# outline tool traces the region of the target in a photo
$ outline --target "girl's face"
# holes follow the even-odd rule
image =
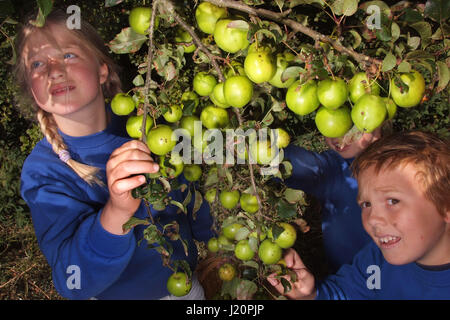
[[[380,138],[381,134],[381,129],[379,128],[370,133],[364,133],[359,139],[355,140],[353,139],[349,142],[345,144],[342,137],[340,138],[331,138],[325,137],[325,141],[330,148],[335,151],[345,159],[355,158],[359,154],[372,143]]]
[[[101,86],[107,79],[108,69],[106,65],[100,65],[94,55],[86,47],[81,45],[80,41],[67,30],[65,26],[50,26],[47,33],[40,30],[34,31],[33,35],[29,36],[23,52],[28,79],[32,94],[37,104],[44,110],[53,114],[58,125],[62,131],[68,133],[76,131],[74,125],[97,120],[99,113],[104,112],[104,99]]]
[[[410,164],[404,166],[398,166],[393,169],[382,169],[377,175],[372,167],[362,172],[358,180],[359,189],[358,202],[362,209],[362,220],[365,229],[381,250],[386,260],[391,264],[399,265],[416,262],[426,265],[442,265],[450,262],[450,211],[444,217],[439,213],[434,204],[424,196],[423,188],[417,176],[418,169],[414,166]]]

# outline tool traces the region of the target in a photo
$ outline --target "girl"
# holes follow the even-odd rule
[[[148,148],[144,143],[128,138],[125,131],[125,119],[114,115],[105,103],[105,98],[110,98],[120,91],[120,83],[115,66],[102,40],[91,26],[83,21],[81,29],[69,30],[66,26],[67,15],[62,11],[54,11],[48,16],[44,27],[39,28],[29,23],[25,24],[17,38],[17,47],[19,54],[16,74],[23,93],[32,97],[40,126],[45,138],[38,143],[24,163],[21,178],[21,193],[30,208],[39,245],[52,269],[54,285],[63,297],[75,299],[151,299],[172,298],[166,288],[166,282],[172,271],[163,265],[160,254],[155,250],[150,250],[144,243],[138,244],[144,228],[136,227],[125,233],[121,227],[133,216],[140,218],[148,217],[147,209],[141,200],[132,197],[131,190],[145,183],[144,173],[155,173],[160,168],[153,161]],[[176,220],[180,227],[180,236],[188,242],[188,255],[186,256],[181,241],[170,241],[174,249],[172,259],[177,260],[186,260],[193,271],[197,261],[197,251],[193,238],[204,242],[211,237],[209,208],[206,204],[200,209],[194,222],[191,215],[177,214],[177,208],[169,205],[164,212],[150,211],[158,228]],[[184,299],[204,299],[202,288],[194,276],[191,292]],[[181,202],[186,197],[179,191],[173,191],[171,197]]]

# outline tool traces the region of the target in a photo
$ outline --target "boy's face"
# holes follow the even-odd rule
[[[343,137],[339,138],[332,138],[324,137],[327,144],[332,150],[336,151],[339,155],[345,159],[355,158],[358,155],[373,142],[380,138],[381,134],[381,129],[379,128],[370,133],[365,133],[358,139],[351,139],[351,141],[347,143],[343,143]]]
[[[391,264],[399,265],[416,262],[426,265],[440,265],[450,262],[450,212],[447,212],[445,217],[439,214],[434,203],[425,198],[422,185],[417,179],[417,168],[409,164],[405,166],[401,165],[393,169],[382,169],[377,175],[372,167],[362,172],[358,180],[359,191],[358,202],[362,209],[362,220],[365,229],[381,250],[386,260]]]

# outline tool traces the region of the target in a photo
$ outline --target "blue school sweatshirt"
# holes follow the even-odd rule
[[[372,299],[389,300],[394,299],[398,300],[403,299],[416,300],[421,299],[446,300],[450,299],[450,265],[443,266],[433,269],[428,267],[420,266],[415,262],[403,265],[393,265],[388,263],[384,258],[381,251],[374,242],[371,242],[356,255],[352,265],[343,265],[335,275],[328,276],[324,281],[317,284],[317,300],[333,300],[350,299],[363,300]]]
[[[357,182],[352,176],[350,168],[353,159],[344,159],[332,149],[321,153],[313,152],[292,144],[284,150],[284,159],[290,161],[293,167],[292,176],[285,181],[289,187],[302,190],[306,193],[315,196],[321,203],[323,241],[325,253],[328,261],[330,273],[334,273],[344,264],[350,264],[355,254],[371,240],[363,227],[361,217],[361,210],[356,200],[358,189]]]
[[[107,128],[103,131],[83,137],[72,137],[61,133],[73,159],[99,168],[105,187],[90,186],[77,176],[75,172],[59,159],[45,138],[38,143],[24,163],[21,176],[21,194],[30,209],[38,243],[51,268],[55,287],[62,296],[71,299],[87,299],[94,297],[101,299],[157,299],[169,294],[166,287],[166,281],[173,271],[164,266],[160,254],[154,249],[148,249],[149,243],[142,241],[144,226],[136,226],[127,235],[114,235],[104,229],[99,220],[103,208],[109,197],[106,180],[105,166],[112,151],[130,140],[125,131],[126,118],[111,114],[112,118]],[[186,256],[182,241],[167,240],[173,247],[172,260],[184,260],[189,263],[191,270],[195,269],[198,256],[196,246],[193,240],[206,241],[214,235],[211,230],[212,221],[208,204],[204,201],[194,220],[192,213],[194,199],[188,206],[188,214],[179,213],[178,207],[169,204],[163,212],[150,208],[155,223],[159,229],[174,221],[178,221],[181,238],[187,241],[188,255]],[[174,189],[169,195],[175,200],[181,202],[187,197],[187,189],[183,192]],[[144,219],[149,216],[143,201],[134,216],[138,218]]]

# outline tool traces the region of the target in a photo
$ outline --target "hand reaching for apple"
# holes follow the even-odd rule
[[[292,289],[288,293],[284,294],[284,288],[280,281],[275,278],[275,273],[270,275],[267,279],[272,286],[280,293],[291,299],[315,299],[316,295],[315,284],[314,276],[308,271],[297,252],[291,248],[286,251],[284,259],[286,263],[286,267],[292,270],[296,273],[297,277],[297,282],[292,283],[289,276],[283,276],[292,284]]]
[[[130,192],[135,188],[145,183],[145,178],[144,173],[156,173],[159,169],[158,164],[154,163],[149,150],[146,144],[137,140],[132,140],[125,143],[121,146],[113,151],[106,165],[106,173],[108,184],[109,194],[109,198],[102,212],[100,221],[104,229],[114,234],[124,234],[122,226],[131,218],[140,205],[141,199],[135,199]]]

